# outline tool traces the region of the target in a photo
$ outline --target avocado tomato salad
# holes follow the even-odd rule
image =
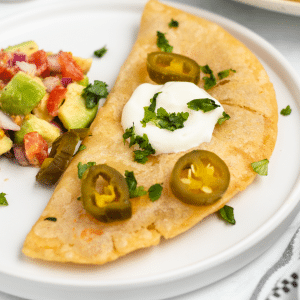
[[[92,58],[83,58],[74,56],[71,52],[60,51],[56,53],[39,50],[38,45],[33,40],[0,50],[0,155],[5,154],[16,159],[21,165],[30,165],[45,168],[51,163],[50,150],[54,142],[60,139],[63,134],[70,131],[81,140],[83,128],[88,128],[95,117],[98,109],[100,99],[108,97],[107,86],[104,82],[96,80],[91,84],[86,74],[90,69],[92,62]],[[64,153],[63,146],[56,146],[56,152]],[[85,130],[85,135],[89,131]]]

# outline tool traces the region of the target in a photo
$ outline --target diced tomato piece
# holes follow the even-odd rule
[[[58,60],[60,65],[61,65],[61,71],[62,77],[68,77],[75,81],[79,81],[83,79],[84,77],[82,69],[80,67],[73,58],[71,54],[70,53],[61,51],[59,54]]]
[[[1,80],[7,83],[7,82],[11,80],[11,79],[17,72],[16,68],[11,68],[0,66],[0,80]]]
[[[49,114],[54,117],[58,115],[58,110],[64,99],[67,91],[67,88],[66,88],[62,86],[58,85],[50,92],[49,97],[47,103],[47,109]]]
[[[0,65],[5,66],[6,66],[9,60],[10,59],[12,58],[12,54],[10,52],[6,52],[2,50],[0,52]]]
[[[50,76],[50,70],[48,64],[47,53],[43,50],[39,50],[35,52],[30,55],[28,62],[31,63],[35,64],[37,68],[37,75],[38,75],[44,78]]]
[[[48,157],[48,147],[47,143],[41,135],[37,132],[30,132],[24,135],[24,142],[25,154],[30,164],[34,165],[35,166],[41,166],[44,160],[44,159]]]

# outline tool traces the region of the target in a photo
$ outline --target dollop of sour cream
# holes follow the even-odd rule
[[[224,110],[219,102],[205,91],[194,84],[189,82],[168,82],[163,85],[153,85],[148,83],[142,84],[135,90],[130,99],[124,107],[121,122],[124,131],[134,125],[136,135],[143,136],[144,133],[148,136],[149,142],[155,150],[156,154],[169,153],[176,153],[181,151],[185,151],[189,149],[197,146],[204,142],[210,142],[215,125],[222,116]],[[149,106],[151,98],[158,92],[162,92],[156,98],[156,112],[158,108],[163,107],[168,113],[189,112],[189,117],[184,123],[184,127],[174,131],[170,131],[166,129],[162,129],[149,122],[144,128],[140,121],[144,118],[144,107]],[[220,106],[213,110],[205,113],[201,110],[197,111],[188,108],[187,103],[193,99],[208,98],[214,100]]]

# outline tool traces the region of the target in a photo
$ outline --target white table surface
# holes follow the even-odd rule
[[[300,78],[300,16],[294,16],[258,8],[244,4],[229,0],[172,0],[175,2],[182,3],[204,9],[232,20],[250,29],[265,39],[279,51],[293,67]],[[300,225],[300,213],[283,236],[268,250],[260,257],[242,269],[222,280],[209,286],[185,295],[180,296],[167,300],[192,300],[225,299],[240,300],[249,299],[253,290],[261,277],[268,268],[268,263],[273,265],[272,257],[275,252],[282,253],[284,250],[296,228]],[[0,0],[0,19],[23,9],[24,7],[34,5],[34,1],[44,1],[42,0],[10,1]],[[0,292],[0,300],[25,300],[20,298]],[[250,284],[247,279],[250,274],[257,277],[256,281],[252,280]]]

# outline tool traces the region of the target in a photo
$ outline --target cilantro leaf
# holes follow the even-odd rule
[[[147,108],[152,112],[154,112],[156,107],[156,102],[158,95],[162,93],[163,92],[158,92],[154,94],[153,98],[150,99],[150,103],[151,103],[149,107]]]
[[[140,136],[135,134],[134,125],[130,128],[126,129],[124,135],[123,133],[123,137],[124,143],[126,139],[130,138],[130,140],[129,147],[134,146],[132,145],[138,144],[141,150],[135,150],[134,153],[134,161],[144,164],[148,161],[148,156],[152,154],[155,154],[155,150],[149,142],[148,138],[146,134],[143,134],[143,136]]]
[[[186,112],[179,112],[176,114],[175,112],[171,113],[169,113],[162,107],[157,110],[157,117],[158,121],[157,126],[162,129],[166,129],[170,131],[173,131],[184,127],[184,123],[188,118],[190,113]]]
[[[96,81],[95,79],[94,84],[90,84],[86,87],[83,89],[82,96],[85,100],[85,102],[86,108],[90,109],[95,107],[98,103],[101,98],[106,98],[108,94],[107,88],[107,84],[105,82],[97,80]]]
[[[85,145],[81,144],[76,152],[73,156],[74,156],[78,153],[86,149],[87,147]]]
[[[233,225],[235,225],[236,222],[234,216],[234,211],[233,207],[226,205],[224,207],[219,210],[219,216],[224,220],[229,223]]]
[[[168,25],[170,28],[174,28],[172,27],[177,28],[179,26],[179,22],[175,20],[172,18]]]
[[[161,107],[157,109],[157,111],[155,114],[156,103],[156,99],[159,93],[161,92],[157,93],[156,93],[152,99],[150,99],[151,104],[147,107],[144,107],[144,117],[141,121],[141,122],[144,128],[148,122],[152,123],[156,126],[162,129],[166,129],[170,131],[173,131],[177,129],[182,128],[184,127],[183,123],[188,119],[190,113],[186,112],[172,113],[168,113],[165,109]]]
[[[232,72],[236,73],[236,70],[234,70],[230,68],[231,69],[224,70],[219,72],[218,75],[218,76],[220,80],[225,78],[229,76],[230,72]]]
[[[92,166],[96,165],[96,162],[89,162],[86,164],[82,164],[80,161],[77,166],[78,170],[78,175],[79,179],[82,179],[83,175],[84,174],[86,170]]]
[[[211,88],[216,85],[216,79],[213,73],[213,72],[208,65],[204,65],[206,66],[200,66],[200,70],[205,74],[208,74],[209,76],[208,78],[207,76],[203,77],[204,82],[205,80],[204,89],[207,90]]]
[[[292,111],[289,104],[288,106],[287,106],[287,107],[281,110],[280,114],[284,116],[286,116],[290,115]]]
[[[148,191],[150,200],[153,202],[159,199],[161,195],[163,189],[162,185],[157,183],[157,184],[152,185],[149,189]]]
[[[104,56],[104,55],[107,51],[107,50],[106,46],[105,46],[101,48],[95,51],[94,50],[94,55],[100,58]]]
[[[188,108],[189,108],[196,111],[202,110],[204,113],[215,109],[218,107],[220,107],[220,105],[216,104],[214,100],[207,98],[204,98],[200,99],[196,99],[192,100],[187,103]]]
[[[204,65],[206,66],[200,66],[200,70],[205,74],[209,75],[210,76],[205,76],[203,77],[204,83],[204,89],[207,90],[211,88],[217,84],[217,81],[215,76],[213,73],[213,72],[208,65]],[[229,76],[230,72],[234,72],[235,73],[236,71],[232,69],[228,69],[226,70],[220,71],[218,74],[218,76],[220,80]]]
[[[137,182],[135,177],[133,171],[127,171],[126,169],[125,174],[125,180],[126,180],[129,191],[130,198],[133,198],[142,196],[147,194],[147,191],[145,191],[143,186],[141,186],[137,187]]]
[[[0,206],[8,206],[8,203],[5,196],[6,196],[6,193],[1,192],[0,195]]]
[[[53,221],[51,222],[56,222],[57,220],[57,218],[55,217],[48,217],[43,220]]]
[[[173,46],[169,45],[169,43],[165,36],[165,34],[159,31],[157,31],[157,46],[164,52],[166,52],[171,53],[173,50]]]
[[[224,116],[222,117],[220,117],[217,122],[219,125],[220,125],[227,120],[231,119],[230,118],[230,116],[224,111],[222,115]]]
[[[263,159],[263,160],[256,162],[251,163],[251,165],[254,171],[257,173],[262,176],[267,176],[268,174],[268,168],[269,160],[267,159]]]

